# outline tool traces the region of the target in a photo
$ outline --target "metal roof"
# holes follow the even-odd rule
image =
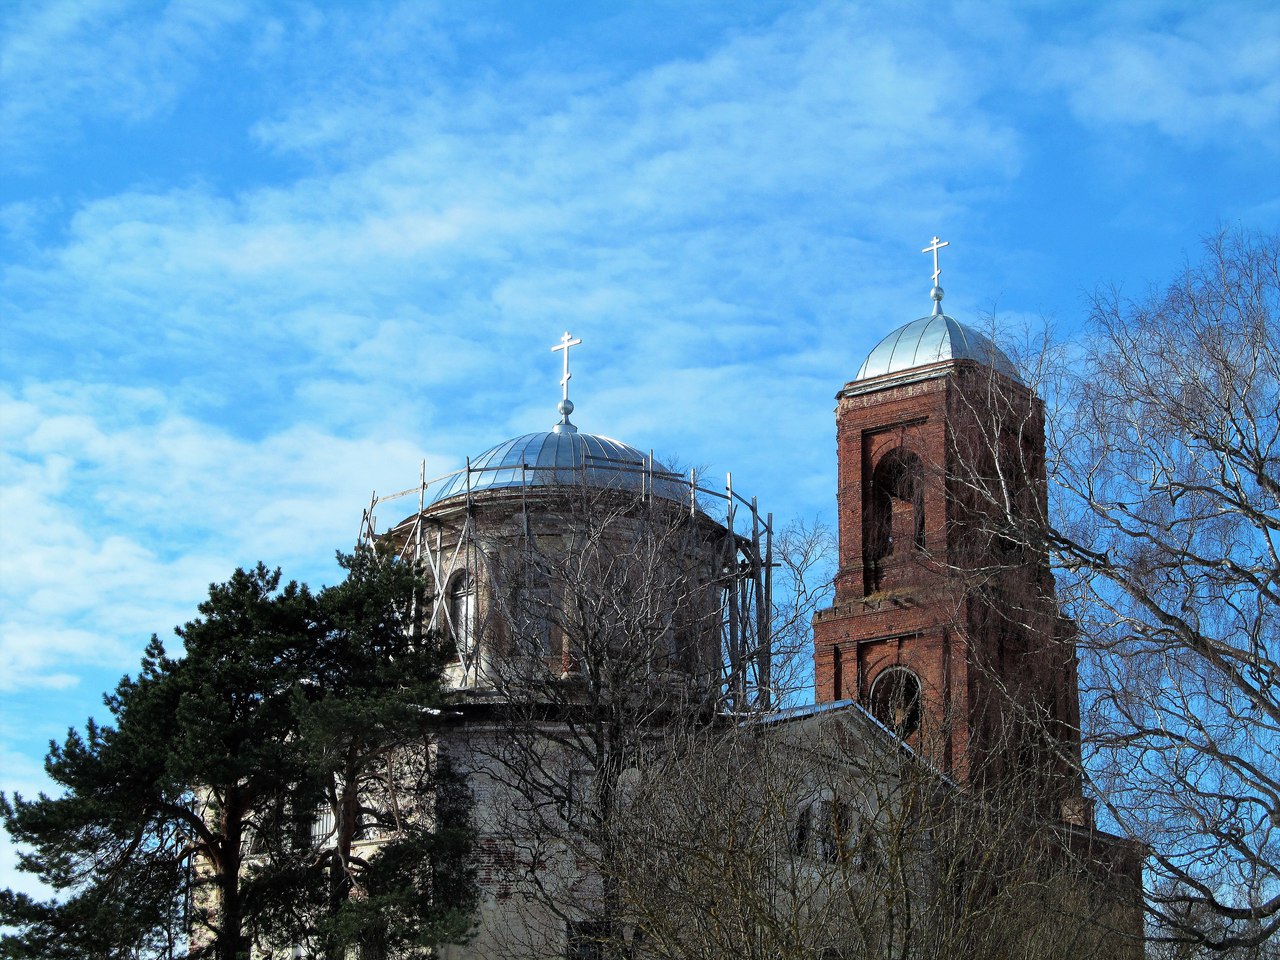
[[[989,338],[939,312],[908,323],[889,334],[873,349],[853,380],[859,381],[951,359],[969,359],[988,365],[1004,375],[1018,382],[1023,382],[1012,362]]]
[[[652,483],[652,493],[667,499],[684,502],[689,496],[688,485],[664,466],[628,444],[606,437],[579,432],[571,428],[527,434],[496,445],[470,461],[470,474],[464,469],[446,479],[429,501],[434,504],[465,493],[508,488],[577,485],[644,492],[647,484]]]

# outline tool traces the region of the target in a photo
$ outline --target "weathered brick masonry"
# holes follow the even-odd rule
[[[1074,656],[1068,624],[1058,616],[1046,558],[1033,551],[1012,552],[998,533],[1000,525],[1043,509],[1045,495],[1043,405],[1025,386],[972,359],[955,359],[848,383],[837,396],[839,559],[834,604],[814,617],[816,701],[855,699],[865,703],[939,769],[959,779],[1002,777],[1040,767],[1051,774],[1044,802],[1056,806],[1079,794],[1078,780],[1065,758],[1078,758],[1078,706]],[[878,680],[892,669],[896,691],[920,688],[917,712],[876,691]],[[995,515],[988,500],[995,485],[1012,492],[1014,518]]]

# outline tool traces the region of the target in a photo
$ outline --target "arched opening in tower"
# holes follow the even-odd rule
[[[924,551],[925,545],[925,525],[922,464],[918,455],[904,447],[897,447],[882,455],[872,474],[864,509],[864,560],[868,593],[889,586],[885,581],[886,567],[894,561],[906,559],[912,552]]]

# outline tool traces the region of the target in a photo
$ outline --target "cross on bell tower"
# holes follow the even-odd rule
[[[941,248],[949,245],[950,241],[942,241],[935,235],[932,239],[931,245],[923,248],[922,253],[933,253],[933,267],[931,296],[934,301],[933,315],[938,315],[942,314],[941,305],[943,297],[943,291],[939,284],[940,273],[939,252]]]

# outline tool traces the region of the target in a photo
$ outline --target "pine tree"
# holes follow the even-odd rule
[[[303,942],[332,957],[378,933],[389,945],[433,943],[465,936],[474,899],[465,789],[435,756],[430,729],[442,707],[440,653],[414,629],[417,580],[404,566],[362,554],[343,560],[349,578],[318,595],[260,565],[213,587],[197,618],[178,630],[186,655],[173,659],[153,636],[137,679],[126,677],[105,700],[112,722],[70,731],[63,745],[52,744],[45,768],[63,793],[31,800],[0,797],[0,819],[25,851],[19,868],[37,875],[58,894],[45,903],[11,891],[0,892],[0,921],[18,930],[0,940],[0,956],[19,958],[196,956],[230,960]],[[362,822],[383,841],[381,847],[360,845]],[[384,798],[396,803],[389,829]]]
[[[324,628],[314,650],[308,688],[294,692],[301,740],[316,803],[306,871],[310,884],[305,896],[282,885],[280,928],[291,929],[294,942],[305,943],[313,956],[339,958],[357,944],[372,956],[466,938],[477,892],[470,863],[469,794],[447,755],[438,750],[437,735],[446,698],[440,685],[447,654],[439,636],[421,632],[416,616],[424,607],[420,582],[407,564],[390,562],[368,550],[339,560],[348,572],[344,582],[322,592],[319,599]]]

